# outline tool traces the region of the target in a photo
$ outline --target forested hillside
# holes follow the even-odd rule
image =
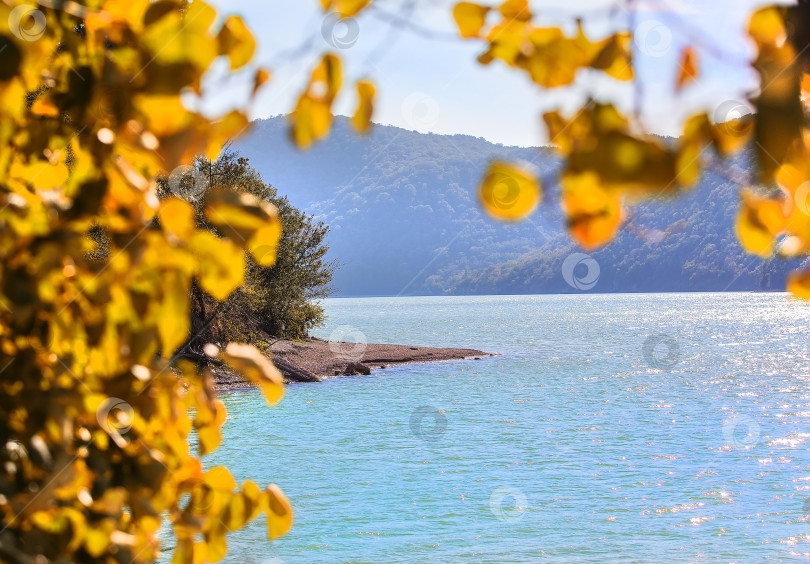
[[[490,219],[479,209],[476,188],[489,160],[498,156],[531,163],[542,178],[553,178],[560,161],[551,150],[504,147],[479,138],[425,134],[377,124],[369,137],[358,137],[341,118],[329,139],[307,152],[298,152],[288,141],[286,119],[279,117],[256,122],[253,132],[236,146],[240,153],[248,157],[257,169],[296,205],[331,226],[330,253],[342,265],[333,280],[339,296],[379,295],[578,292],[562,278],[563,260],[577,250],[565,232],[563,215],[555,203],[556,186],[546,185],[546,203],[527,221],[510,226]],[[695,190],[669,204],[651,203],[636,207],[622,232],[609,246],[591,254],[600,266],[600,277],[592,292],[669,291],[783,290],[786,272],[798,265],[776,260],[765,263],[741,250],[732,229],[738,208],[738,186],[731,182],[729,170],[745,168],[740,156],[738,161],[710,167]]]

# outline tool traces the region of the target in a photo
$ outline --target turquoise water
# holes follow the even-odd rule
[[[413,562],[722,561],[810,560],[810,343],[808,335],[810,308],[779,294],[645,295],[336,299],[325,302],[330,322],[315,335],[328,339],[338,327],[353,327],[352,334],[373,342],[472,347],[502,354],[494,358],[392,368],[371,375],[289,386],[284,400],[272,410],[265,407],[259,392],[241,391],[223,395],[229,411],[224,444],[205,464],[228,464],[238,479],[279,484],[294,504],[296,521],[291,534],[267,543],[263,520],[229,536],[229,562]]]

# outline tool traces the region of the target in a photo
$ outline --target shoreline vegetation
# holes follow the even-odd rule
[[[479,360],[496,354],[465,348],[447,348],[386,344],[339,343],[309,337],[300,341],[278,339],[268,346],[265,351],[282,374],[286,383],[318,382],[333,378],[356,375],[368,375],[375,371],[401,365],[472,359]],[[216,382],[216,389],[221,391],[254,388],[251,384],[235,373],[222,366],[212,367]]]

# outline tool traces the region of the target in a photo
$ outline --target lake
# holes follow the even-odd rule
[[[810,556],[810,307],[783,294],[725,294],[597,295],[327,299],[328,324],[314,333],[318,337],[349,333],[361,341],[478,348],[501,355],[481,360],[402,366],[362,376],[289,386],[283,402],[268,409],[257,391],[223,393],[229,412],[223,447],[205,460],[206,465],[227,464],[237,479],[280,484],[295,508],[295,524],[288,536],[268,543],[263,518],[229,537],[229,562],[279,563],[348,562],[573,562],[629,560],[647,562],[808,560]]]

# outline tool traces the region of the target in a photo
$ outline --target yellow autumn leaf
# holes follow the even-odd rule
[[[615,235],[621,223],[623,217],[620,196],[614,192],[610,192],[604,189],[598,176],[593,171],[579,174],[567,173],[562,177],[563,193],[563,208],[567,217],[567,225],[571,235],[581,247],[587,250],[599,247],[609,242]]]
[[[738,117],[734,117],[722,123],[714,124],[711,131],[711,135],[715,146],[722,155],[729,155],[738,151],[749,143],[752,137],[754,130],[754,118],[751,114]]]
[[[687,47],[682,51],[678,75],[676,83],[677,90],[680,90],[690,83],[696,80],[698,76],[698,64],[696,51],[691,47]]]
[[[678,182],[685,186],[693,186],[699,178],[702,162],[701,155],[705,145],[711,138],[711,126],[707,114],[698,114],[688,119],[685,126],[683,135],[679,140],[676,157],[676,172]]]
[[[241,68],[251,60],[254,54],[256,47],[256,43],[254,38],[240,16],[229,16],[223,24],[217,38],[219,42],[219,54],[227,56],[230,62],[230,68],[232,71]]]
[[[244,282],[245,260],[244,252],[230,240],[220,239],[208,231],[196,231],[191,241],[191,247],[198,259],[197,276],[201,287],[218,301],[223,301]]]
[[[280,221],[271,221],[257,230],[248,242],[248,248],[258,265],[264,267],[272,266],[276,261],[278,246],[282,233],[282,226]]]
[[[133,104],[143,117],[148,129],[158,137],[170,136],[190,126],[193,122],[193,116],[182,103],[179,95],[160,95],[142,94],[133,97]]]
[[[110,546],[110,531],[97,528],[95,526],[88,529],[84,542],[85,548],[90,555],[97,558],[99,556]]]
[[[483,28],[486,23],[486,18],[490,8],[470,2],[460,2],[453,7],[453,16],[458,27],[461,37],[466,38],[472,38],[479,37]]]
[[[84,542],[88,531],[87,520],[82,512],[72,507],[62,507],[59,512],[60,518],[64,518],[69,522],[71,531],[70,540],[66,547],[67,551],[72,552],[78,549]]]
[[[341,59],[333,54],[327,54],[322,57],[320,62],[313,71],[307,93],[312,98],[330,103],[334,100],[341,88],[342,84],[342,66]]]
[[[543,114],[542,118],[546,126],[547,134],[550,143],[556,145],[563,155],[570,155],[580,142],[585,142],[592,141],[588,138],[589,130],[589,125],[586,120],[582,119],[578,116],[571,120],[567,120],[557,111],[551,111]]]
[[[357,108],[351,120],[353,126],[359,133],[366,133],[370,130],[371,124],[371,119],[373,114],[376,91],[374,84],[369,81],[362,80],[357,82],[356,86],[358,101]]]
[[[217,466],[206,471],[203,477],[203,482],[213,490],[220,491],[226,493],[233,492],[236,488],[237,484],[230,471],[225,466]]]
[[[245,497],[240,494],[232,496],[224,510],[224,514],[222,520],[225,526],[230,530],[240,530],[248,520],[248,510]]]
[[[55,511],[51,510],[37,511],[31,515],[31,520],[34,525],[44,531],[57,534],[63,532],[67,527],[68,523],[66,519],[58,518]]]
[[[162,280],[163,294],[157,314],[157,327],[162,345],[162,352],[164,357],[170,357],[179,346],[187,339],[190,327],[189,318],[189,301],[188,297],[189,287],[188,280],[177,270],[168,270],[164,275]]]
[[[214,424],[218,427],[221,427],[226,421],[228,416],[226,407],[224,403],[221,399],[217,398],[213,400],[213,405],[215,412]]]
[[[201,543],[195,543],[191,538],[178,538],[172,554],[171,564],[188,564],[189,562],[198,563],[206,562],[206,556],[203,549],[198,551],[197,544],[203,544]]]
[[[291,505],[279,487],[274,484],[270,484],[265,491],[264,502],[264,508],[267,520],[268,539],[272,540],[278,538],[288,532],[292,526],[293,520],[293,513]]]
[[[64,162],[52,163],[46,160],[37,159],[25,164],[20,161],[15,161],[12,165],[9,171],[10,176],[18,180],[24,184],[39,190],[52,190],[61,187],[67,182],[70,173],[68,168]]]
[[[33,115],[52,118],[59,116],[59,109],[53,102],[42,97],[38,97],[33,103],[30,110]]]
[[[309,84],[305,92],[301,95],[295,108],[290,117],[292,125],[291,136],[298,147],[306,149],[315,142],[324,138],[329,132],[332,122],[332,105],[342,85],[342,67],[340,59],[332,54],[327,54],[321,60],[312,73]]]
[[[208,555],[207,544],[203,541],[188,541],[176,549],[172,564],[187,564],[189,555],[187,545],[193,542],[190,555],[193,563],[198,564],[206,563],[211,561]],[[183,559],[178,559],[178,552],[183,555]]]
[[[774,200],[758,197],[746,192],[742,196],[743,200],[740,208],[735,226],[736,233],[741,244],[748,252],[766,258],[772,255],[777,235],[783,231],[786,223],[781,203]]]
[[[530,44],[534,47],[525,56],[525,63],[521,63],[534,82],[544,88],[554,88],[568,85],[573,82],[580,67],[588,64],[590,58],[583,53],[584,49],[590,46],[581,30],[578,38],[571,39],[567,37],[557,28],[535,28],[529,36]],[[524,61],[522,55],[517,61]]]
[[[227,418],[227,411],[223,402],[218,399],[214,399],[211,405],[213,411],[209,411],[205,405],[198,405],[194,421],[200,443],[200,455],[208,454],[216,450],[220,445],[222,438],[221,428]]]
[[[210,5],[201,0],[194,0],[182,11],[178,5],[173,6],[169,3],[163,4],[169,9],[163,15],[148,23],[145,27],[143,38],[144,44],[148,46],[153,55],[152,65],[179,65],[190,64],[199,72],[208,68],[218,54],[218,47],[209,30],[216,18],[216,12]]]
[[[772,6],[757,10],[751,16],[748,27],[748,32],[751,38],[760,46],[783,43],[787,37],[785,26],[784,17],[785,13],[784,8]]]
[[[217,226],[228,238],[251,252],[261,266],[271,266],[275,261],[276,251],[282,228],[276,208],[268,202],[261,201],[253,195],[244,193],[241,194],[226,190],[214,190],[209,197],[210,202],[206,209],[206,216],[210,222]]]
[[[292,124],[291,136],[298,148],[307,149],[317,141],[326,137],[330,130],[333,117],[329,106],[321,102],[315,101],[309,97],[303,96],[299,100],[294,111],[290,117]]]
[[[343,18],[352,17],[356,15],[370,4],[372,0],[320,0],[323,9],[326,11],[331,9]]]
[[[205,212],[207,220],[222,230],[228,238],[238,241],[247,239],[269,219],[275,217],[274,209],[272,214],[264,212],[265,208],[261,207],[259,199],[254,195],[246,193],[238,193],[227,190],[214,190],[209,197],[210,202],[207,206]]]
[[[268,358],[252,345],[229,343],[224,351],[220,353],[220,358],[230,367],[249,381],[260,387],[268,404],[275,404],[282,398],[284,391],[282,374],[275,367]]]
[[[258,91],[265,84],[271,79],[271,74],[269,70],[262,68],[257,69],[255,74],[253,83],[252,94],[255,96]]]
[[[804,270],[790,273],[787,282],[787,291],[799,298],[806,300],[810,300],[810,270]]]
[[[226,526],[222,523],[220,519],[216,519],[205,534],[206,553],[208,562],[218,562],[224,559],[227,554]]]
[[[632,38],[630,34],[624,33],[619,33],[606,40],[604,45],[601,50],[592,61],[590,67],[601,70],[610,76],[618,80],[627,81],[631,80],[635,77],[632,61]]]
[[[241,493],[245,509],[245,513],[248,520],[254,519],[262,511],[262,501],[263,493],[257,484],[251,480],[247,480],[242,484]]]
[[[220,446],[222,439],[222,434],[220,428],[214,425],[205,425],[197,429],[197,435],[199,442],[199,451],[200,455],[204,455],[212,453]]]
[[[515,166],[501,162],[494,162],[490,166],[482,182],[479,192],[480,199],[485,210],[494,218],[509,221],[517,221],[526,217],[534,211],[542,198],[542,190],[536,178],[529,173]]]
[[[532,19],[532,14],[528,0],[506,0],[498,8],[499,12],[507,19],[514,19],[522,21],[528,21]]]
[[[782,8],[769,7],[756,11],[750,19],[748,31],[758,48],[758,54],[752,65],[760,75],[760,90],[752,101],[755,107],[755,131],[760,181],[764,183],[770,183],[794,146],[802,143],[802,125],[805,119],[804,107],[801,100],[801,73],[796,62],[796,53],[787,38],[784,17],[786,11]]]
[[[0,115],[5,119],[16,120],[22,118],[27,109],[26,100],[26,93],[28,89],[24,85],[22,79],[18,78],[7,82],[3,82],[0,91]]]
[[[160,223],[164,231],[173,235],[181,240],[186,240],[191,236],[195,229],[194,210],[190,203],[175,197],[164,200],[161,204],[159,215]]]

